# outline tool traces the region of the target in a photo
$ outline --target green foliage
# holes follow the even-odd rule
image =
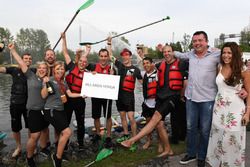
[[[179,42],[174,43],[170,43],[170,47],[171,45],[174,51],[178,51],[182,52],[183,51],[182,48],[181,42],[177,41]]]
[[[28,28],[24,29],[22,27],[16,37],[17,50],[18,50],[20,54],[22,54],[26,52],[29,52],[33,57],[33,62],[35,62],[42,59],[44,54],[45,50],[50,47],[50,43],[48,39],[47,34],[42,30],[37,30],[30,28]]]
[[[94,53],[90,53],[90,55],[88,57],[88,62],[90,63],[94,63],[98,62],[99,57],[98,59],[98,53],[96,52],[92,52]]]
[[[56,56],[57,60],[61,61],[65,61],[64,57],[62,52],[56,51]],[[75,59],[75,55],[74,51],[73,51],[69,49],[68,48],[68,53],[72,61],[73,60]]]
[[[185,33],[183,36],[183,41],[181,41],[181,45],[184,53],[185,52],[186,52],[190,50],[191,38],[191,36]]]
[[[161,53],[160,51],[155,49],[155,50],[152,48],[148,48],[148,55],[147,56],[153,59],[162,59],[163,57],[162,51]]]
[[[240,44],[240,46],[243,52],[250,52],[250,33],[249,29],[244,29],[246,30],[241,31],[241,37],[239,42]]]
[[[3,41],[5,44],[6,45],[4,51],[3,50],[0,54],[0,64],[5,63],[10,63],[10,54],[8,50],[9,49],[6,49],[9,42],[10,44],[11,40],[12,42],[14,38],[11,34],[9,30],[9,29],[1,27],[0,28],[0,41]]]

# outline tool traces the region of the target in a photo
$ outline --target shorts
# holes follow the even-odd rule
[[[176,95],[172,95],[165,99],[156,99],[156,103],[155,110],[159,112],[160,113],[162,117],[162,121],[164,121],[166,116],[171,112],[175,112],[180,96]]]
[[[131,111],[135,111],[135,101],[132,97],[129,101],[131,102],[129,103],[124,103],[124,101],[123,100],[119,100],[119,98],[116,102],[116,105],[118,112],[124,111],[127,112]]]
[[[25,128],[28,128],[27,115],[27,113],[26,104],[12,104],[11,102],[10,107],[11,123],[11,127],[13,132],[19,132],[22,128],[22,118],[21,120],[22,114],[24,119],[25,124]]]
[[[154,116],[155,108],[149,108],[143,101],[142,106],[142,116],[146,118],[152,118],[153,114]]]
[[[39,132],[48,127],[49,125],[49,124],[44,118],[43,111],[41,110],[28,110],[28,114],[27,114],[29,129],[31,133],[34,133]]]
[[[65,129],[69,127],[69,124],[68,124],[66,112],[64,110],[62,111],[57,110],[53,109],[49,110],[51,109],[45,109],[44,112],[44,116],[46,121],[50,123],[55,129],[56,131],[60,133]]]
[[[93,98],[91,98],[92,106],[92,118],[95,119],[99,119],[101,116],[101,112],[103,109],[103,113],[104,117],[106,117],[106,113],[107,99]],[[107,118],[111,118],[112,101],[113,100],[108,100],[108,113]]]

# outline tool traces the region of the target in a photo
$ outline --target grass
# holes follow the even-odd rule
[[[91,166],[94,167],[135,167],[144,163],[155,157],[158,153],[157,152],[157,146],[155,142],[150,148],[146,150],[143,150],[140,148],[136,150],[138,151],[132,152],[125,148],[119,146],[114,149],[113,154],[106,158],[98,162],[96,162]],[[86,159],[78,161],[71,161],[63,164],[64,167],[75,167],[84,166],[93,161],[96,159],[96,156],[91,156]],[[172,148],[175,154],[176,155],[180,154],[184,152],[185,152],[185,142],[181,142],[177,145],[171,145]],[[46,161],[39,164],[40,167],[51,167],[52,163],[51,161]],[[21,165],[20,167],[24,165],[25,164],[20,164],[17,166]]]

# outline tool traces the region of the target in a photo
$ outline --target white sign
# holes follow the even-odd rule
[[[120,76],[115,75],[99,74],[94,74],[85,72],[84,75],[82,84],[81,95],[83,96],[99,98],[110,99],[117,100],[118,98],[119,84],[120,80]]]

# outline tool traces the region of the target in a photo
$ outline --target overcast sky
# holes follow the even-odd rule
[[[109,32],[113,31],[121,33],[131,29],[136,28],[149,23],[157,21],[169,15],[171,19],[131,33],[124,36],[131,42],[131,49],[134,50],[136,43],[142,43],[147,46],[154,47],[159,43],[174,42],[183,40],[184,33],[191,35],[198,30],[203,30],[208,33],[210,44],[214,45],[214,39],[219,37],[221,33],[229,34],[238,33],[245,27],[249,25],[250,15],[250,0],[244,0],[237,1],[233,0],[143,0],[95,0],[94,4],[88,8],[80,12],[72,24],[67,33],[68,45],[70,49],[74,50],[79,48],[80,34],[80,26],[81,28],[81,40],[93,42],[106,38]],[[26,28],[43,29],[47,34],[53,48],[61,33],[64,30],[76,11],[85,1],[81,0],[1,0],[1,13],[0,26],[9,29],[14,36],[22,28]],[[96,45],[95,50],[104,47],[105,43]]]

